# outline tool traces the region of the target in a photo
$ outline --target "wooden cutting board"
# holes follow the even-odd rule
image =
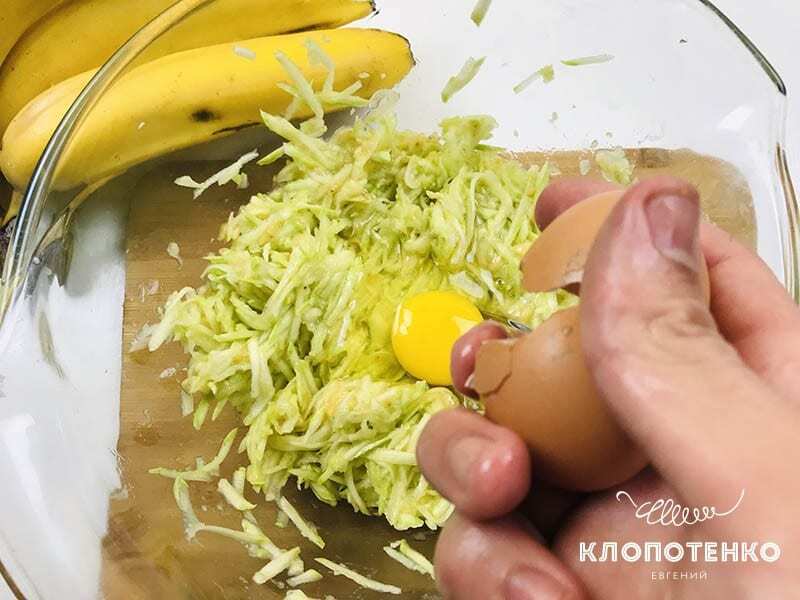
[[[250,169],[251,191],[215,187],[195,202],[190,191],[173,186],[174,178],[188,174],[200,181],[226,165],[222,163],[175,163],[162,166],[144,177],[132,194],[128,229],[127,270],[123,333],[124,347],[121,392],[119,459],[125,490],[111,504],[108,534],[104,543],[103,589],[106,597],[131,599],[184,598],[283,598],[285,593],[272,582],[260,587],[249,580],[264,562],[250,558],[237,542],[202,533],[193,544],[184,540],[180,514],[171,495],[171,480],[147,474],[151,467],[188,468],[199,455],[207,460],[214,456],[224,435],[240,423],[230,408],[197,433],[180,413],[179,385],[187,359],[174,343],[153,354],[126,352],[142,325],[158,321],[157,310],[175,289],[199,285],[205,265],[203,257],[219,247],[215,239],[221,224],[255,190],[269,190],[272,174],[269,169]],[[319,583],[303,587],[308,596],[370,599],[384,596],[363,590],[341,577],[334,577],[312,560],[316,555],[347,563],[364,574],[403,587],[403,598],[437,598],[431,579],[408,571],[387,557],[381,548],[389,542],[406,536],[424,555],[433,556],[434,535],[428,532],[395,532],[380,519],[355,515],[349,506],[326,507],[307,492],[289,496],[302,513],[318,525],[329,546],[322,552],[303,540],[291,525],[283,530],[274,526],[275,510],[263,501],[256,514],[262,526],[278,545],[287,549],[300,544],[307,567],[317,568],[326,577]],[[700,188],[707,216],[750,245],[755,246],[754,212],[751,195],[744,179],[729,165],[685,151],[641,150],[628,152],[637,165],[637,177],[667,172],[686,178]],[[239,515],[225,504],[212,484],[191,484],[192,500],[200,520],[239,529]],[[518,157],[526,163],[537,164],[550,159],[565,176],[578,174],[580,161],[591,157],[589,151],[550,154],[534,153]],[[222,475],[228,477],[241,461],[233,452],[223,466]],[[165,252],[169,243],[178,243],[183,263],[179,264]]]

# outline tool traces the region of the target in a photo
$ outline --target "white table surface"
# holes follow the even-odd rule
[[[800,61],[797,57],[800,53],[800,3],[796,0],[761,0],[757,2],[750,0],[716,0],[715,4],[733,20],[753,41],[765,54],[782,76],[789,90],[789,122],[787,132],[787,144],[791,171],[796,182],[800,174]]]
[[[800,62],[797,58],[800,48],[797,35],[800,31],[800,3],[795,0],[761,0],[757,3],[750,0],[717,0],[716,4],[744,30],[771,61],[784,78],[789,89],[790,108],[787,143],[790,165],[795,178],[800,177]],[[12,596],[0,579],[0,600],[13,600]]]

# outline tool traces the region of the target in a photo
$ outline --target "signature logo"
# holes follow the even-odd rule
[[[729,509],[721,512],[715,506],[685,507],[670,498],[637,503],[627,491],[617,491],[616,498],[619,503],[626,499],[634,507],[636,518],[643,521],[649,525],[660,525],[666,527],[675,527],[690,526],[717,518],[727,516],[735,512],[741,504],[746,494],[743,488],[736,503]]]

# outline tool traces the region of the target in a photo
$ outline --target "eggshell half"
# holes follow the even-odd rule
[[[606,489],[629,479],[647,464],[646,458],[615,422],[596,390],[593,380],[585,365],[580,342],[579,309],[575,307],[558,313],[530,334],[511,340],[485,342],[478,351],[473,385],[484,401],[488,418],[519,433],[531,449],[534,478],[565,489],[587,491]]]
[[[584,269],[589,253],[602,226],[614,208],[625,194],[625,190],[602,193],[580,202],[563,213],[544,230],[522,260],[523,285],[528,292],[545,292],[580,283],[583,278]],[[708,271],[705,267],[701,273],[703,289],[707,302],[710,302],[710,288]]]

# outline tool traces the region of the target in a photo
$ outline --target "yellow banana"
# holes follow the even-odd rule
[[[238,55],[231,44],[222,44],[169,55],[138,67],[127,74],[107,92],[81,127],[54,182],[56,189],[69,189],[122,171],[147,159],[229,134],[239,128],[258,123],[260,109],[273,113],[283,113],[292,98],[275,85],[289,79],[274,55],[279,51],[284,52],[316,87],[321,86],[326,76],[325,67],[309,60],[305,43],[309,38],[319,44],[335,63],[337,90],[361,81],[363,85],[358,94],[367,98],[379,89],[395,86],[415,64],[407,40],[396,34],[368,29],[333,29],[241,41],[236,43],[254,54],[247,57]],[[0,167],[9,181],[19,190],[25,186],[43,149],[71,102],[92,75],[86,72],[60,84],[37,97],[22,110],[7,128],[0,153]]]
[[[73,76],[98,67],[140,28],[172,4],[176,0],[73,0],[50,13],[20,39],[0,69],[0,136],[17,112],[41,92]],[[137,60],[139,64],[180,51],[233,41],[310,29],[337,27],[370,14],[375,9],[370,0],[219,0],[197,12],[153,43]],[[36,4],[44,4],[46,0],[31,0]],[[10,0],[19,4],[24,0]]]
[[[28,29],[64,0],[4,0],[2,9],[0,9],[0,65],[4,60],[13,47]]]
[[[8,206],[2,219],[0,219],[0,227],[4,227],[18,214],[21,207],[23,196],[23,192],[13,190],[10,195]]]

